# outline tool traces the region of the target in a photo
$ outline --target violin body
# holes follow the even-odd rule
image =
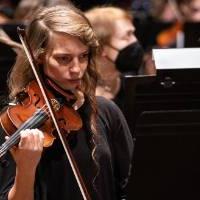
[[[157,44],[161,47],[168,47],[173,44],[175,43],[177,37],[177,33],[181,31],[182,31],[183,27],[183,24],[181,22],[177,21],[177,22],[172,25],[172,26],[165,30],[161,31],[158,35],[156,39],[157,40]]]
[[[13,106],[9,106],[0,116],[0,122],[2,127],[6,133],[9,136],[15,133],[27,128],[31,129],[32,128],[39,128],[44,134],[44,147],[51,146],[55,138],[52,133],[55,129],[50,116],[49,115],[48,109],[46,105],[40,89],[36,81],[31,81],[23,91],[28,95],[23,101]],[[53,107],[55,111],[56,116],[58,120],[60,130],[64,133],[68,133],[71,131],[79,130],[82,126],[82,121],[79,115],[72,107],[68,107],[65,105],[61,105],[57,99],[53,95],[53,94],[48,91],[48,96],[51,101]]]

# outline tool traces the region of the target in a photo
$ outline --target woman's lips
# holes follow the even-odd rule
[[[81,79],[72,79],[67,81],[69,81],[69,82],[73,83],[77,83],[81,82]]]
[[[68,80],[69,84],[75,85],[76,86],[80,86],[81,84],[81,79],[70,79],[72,80]]]

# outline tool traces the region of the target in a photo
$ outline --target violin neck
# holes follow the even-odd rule
[[[47,121],[48,115],[45,111],[41,110],[43,109],[38,109],[25,123],[20,126],[18,130],[7,139],[0,147],[0,158],[11,148],[19,142],[20,138],[20,133],[22,130],[29,129],[37,128],[41,126],[46,119]]]

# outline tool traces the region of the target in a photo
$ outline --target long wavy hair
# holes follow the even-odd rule
[[[98,41],[90,24],[86,17],[85,17],[81,11],[71,5],[67,6],[54,6],[56,7],[43,8],[36,12],[33,18],[30,22],[26,29],[27,40],[31,47],[34,57],[37,59],[42,52],[44,52],[51,34],[55,32],[61,32],[79,38],[85,45],[89,47],[89,63],[86,71],[83,78],[82,85],[82,91],[87,99],[89,103],[91,108],[90,120],[90,127],[92,135],[92,138],[94,145],[92,153],[93,160],[96,162],[94,154],[96,148],[95,139],[97,134],[96,123],[96,118],[97,110],[95,94],[96,85],[97,85],[98,74],[96,70],[96,57],[99,45]],[[15,63],[9,77],[8,83],[10,94],[10,98],[11,100],[15,98],[17,94],[21,92],[28,83],[35,78],[29,63],[23,50],[18,55]]]

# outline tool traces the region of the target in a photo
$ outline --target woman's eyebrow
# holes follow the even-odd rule
[[[74,52],[66,51],[58,50],[53,53],[55,55],[73,55]],[[79,52],[79,54],[89,53],[89,49],[84,49],[83,51]]]

